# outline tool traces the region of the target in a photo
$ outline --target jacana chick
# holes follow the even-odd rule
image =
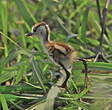
[[[57,65],[61,67],[65,72],[66,73],[66,77],[62,85],[61,86],[61,87],[66,88],[66,85],[68,78],[69,80],[70,74],[69,68],[70,70],[72,66],[72,63],[78,59],[77,55],[77,51],[69,45],[64,43],[52,41],[50,39],[50,29],[48,25],[44,22],[41,23],[37,24],[35,24],[32,28],[32,32],[27,33],[26,36],[38,36],[40,38],[42,46],[43,46],[44,50],[52,61]]]

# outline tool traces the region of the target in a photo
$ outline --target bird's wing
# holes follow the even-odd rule
[[[69,56],[71,62],[72,61],[73,62],[77,60],[78,58],[78,52],[73,49],[70,45],[62,44],[64,43],[56,43],[55,48],[66,56]]]
[[[65,55],[69,54],[69,53],[74,51],[74,49],[69,45],[63,44],[65,43],[52,42],[53,43],[48,43],[50,44],[46,47],[50,48],[50,50],[54,50],[55,49],[64,54]]]
[[[59,54],[67,55],[67,51],[66,48],[63,47],[59,45],[55,44],[54,46],[56,50],[57,50],[61,53]]]

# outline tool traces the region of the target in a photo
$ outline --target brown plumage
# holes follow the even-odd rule
[[[31,36],[36,35],[40,37],[42,45],[45,51],[49,57],[55,64],[59,66],[65,71],[66,75],[66,77],[62,85],[61,86],[65,88],[66,86],[67,81],[70,75],[70,71],[69,70],[71,67],[73,62],[77,60],[78,59],[77,55],[77,51],[69,45],[64,43],[56,42],[50,40],[50,30],[48,25],[44,22],[37,24],[35,24],[32,28],[32,32],[28,33],[27,36]]]
[[[74,50],[71,46],[63,43],[54,42],[50,42],[45,45],[45,46],[48,51],[49,54],[53,59],[56,63],[60,62],[68,69],[71,65],[73,62],[77,60],[77,52],[75,51]]]

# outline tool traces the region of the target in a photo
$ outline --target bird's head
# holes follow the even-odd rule
[[[27,33],[26,36],[39,36],[42,40],[47,41],[49,40],[49,36],[50,32],[49,26],[44,22],[40,22],[42,23],[36,24],[32,27],[32,32]]]

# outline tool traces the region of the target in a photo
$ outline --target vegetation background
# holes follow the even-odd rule
[[[0,85],[0,104],[1,110],[23,110],[35,104],[36,102],[38,106],[41,102],[45,101],[46,95],[51,87],[57,80],[56,76],[58,76],[57,67],[49,61],[41,46],[38,38],[29,38],[25,37],[25,33],[31,31],[32,25],[39,22],[44,21],[50,25],[51,31],[51,39],[71,44],[80,54],[80,58],[85,57],[97,55],[95,59],[91,59],[88,63],[88,70],[92,72],[88,74],[89,78],[88,84],[91,85],[87,88],[84,88],[84,74],[82,71],[84,67],[83,63],[79,61],[79,62],[74,63],[73,70],[71,77],[68,82],[69,88],[68,86],[69,91],[64,92],[57,97],[54,108],[58,110],[112,110],[112,74],[108,74],[112,72],[112,9],[111,0],[107,8],[108,10],[105,22],[103,22],[104,26],[106,23],[106,32],[108,33],[103,35],[103,41],[101,38],[101,34],[102,28],[101,21],[98,14],[98,5],[95,0],[0,0]],[[100,0],[100,9],[101,14],[106,4],[109,0]],[[7,86],[4,84],[8,84],[11,81],[11,85]],[[33,110],[33,108],[29,108],[28,110]],[[77,34],[77,37],[74,35]],[[36,109],[39,110],[39,108]]]

